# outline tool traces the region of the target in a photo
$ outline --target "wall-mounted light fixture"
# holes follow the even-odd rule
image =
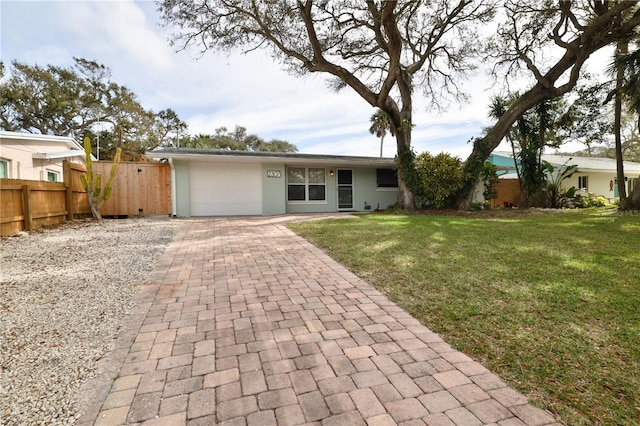
[[[334,175],[334,171],[332,170],[331,169],[329,173],[332,178]]]

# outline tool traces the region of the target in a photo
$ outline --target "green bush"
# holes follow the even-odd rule
[[[443,153],[433,156],[426,152],[417,156],[415,160],[415,166],[418,179],[418,183],[415,192],[415,199],[416,207],[420,208],[441,209],[449,207],[453,204],[454,198],[457,192],[463,186],[463,167],[460,159],[449,154]]]
[[[482,202],[472,201],[470,203],[469,210],[472,211],[476,211],[487,210],[491,209],[491,205],[489,201]]]
[[[579,208],[606,207],[609,204],[606,198],[602,196],[596,196],[593,194],[589,193],[583,196],[581,195],[576,195],[575,200],[575,206]]]

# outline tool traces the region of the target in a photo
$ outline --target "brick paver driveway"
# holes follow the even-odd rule
[[[550,414],[528,404],[526,399],[477,362],[458,352],[371,286],[283,226],[292,216],[273,217],[188,219],[155,267],[139,298],[137,309],[119,338],[116,349],[101,366],[110,383],[100,387],[93,383],[93,392],[98,394],[79,424],[208,425],[218,424],[241,425],[415,425],[544,425],[556,422]]]

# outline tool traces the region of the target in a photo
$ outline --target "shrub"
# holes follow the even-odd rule
[[[486,202],[497,198],[497,187],[498,183],[497,166],[488,161],[486,161],[483,168],[481,176],[484,186],[483,196]]]
[[[602,196],[596,196],[591,193],[587,193],[589,194],[583,196],[579,195],[576,195],[575,202],[575,206],[580,208],[605,207],[608,203],[606,199]]]
[[[435,156],[425,152],[417,156],[415,160],[415,164],[418,180],[415,195],[416,208],[431,208],[440,209],[450,207],[458,190],[463,186],[463,171],[461,160],[446,153],[441,153]]]
[[[489,201],[481,202],[471,201],[470,203],[469,210],[474,211],[488,210],[492,207]]]

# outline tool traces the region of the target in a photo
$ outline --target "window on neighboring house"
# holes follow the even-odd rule
[[[58,182],[58,176],[59,176],[58,172],[47,170],[47,181],[52,182]]]
[[[6,160],[0,159],[0,178],[9,178],[9,162]]]
[[[287,169],[287,200],[295,202],[311,202],[326,201],[326,175],[325,168],[315,168],[293,167]]]
[[[377,184],[377,188],[398,188],[398,180],[396,171],[392,169],[376,169]]]
[[[583,190],[588,190],[588,177],[586,176],[579,176],[578,179],[578,189]]]

